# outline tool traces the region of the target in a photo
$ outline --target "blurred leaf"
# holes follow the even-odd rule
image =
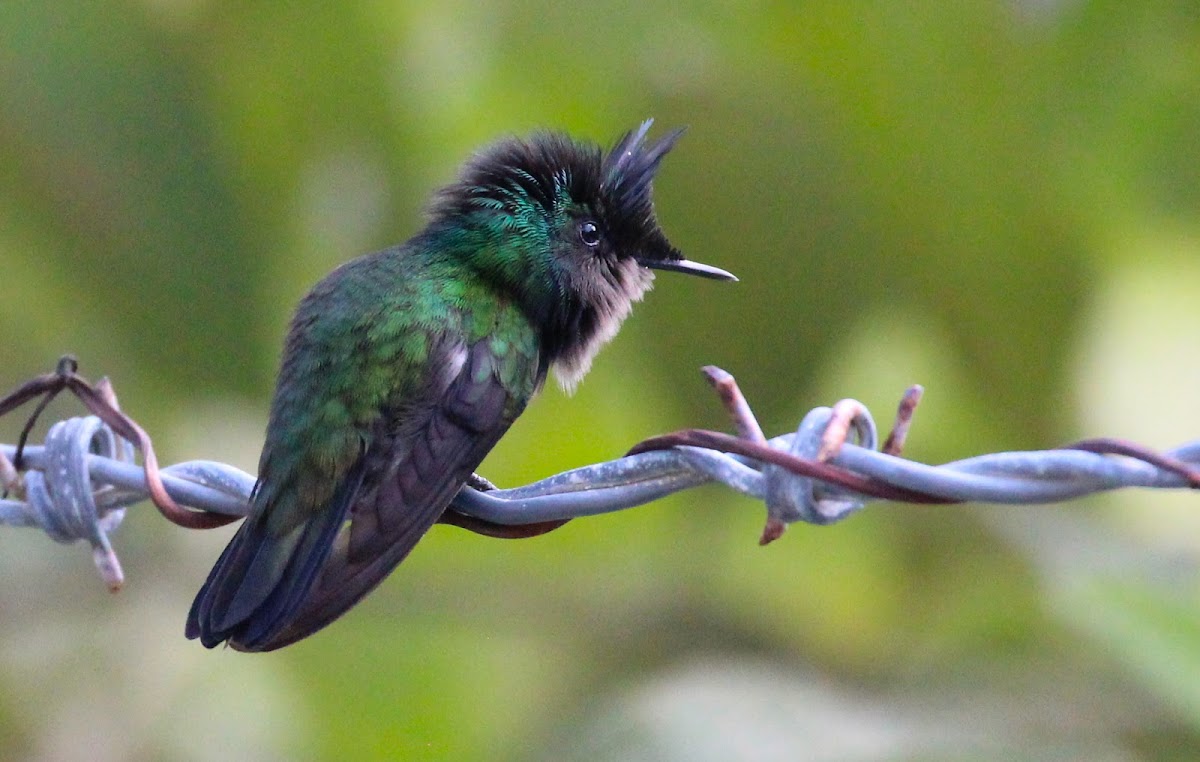
[[[1057,591],[1056,600],[1061,606],[1060,612],[1110,650],[1113,655],[1137,677],[1144,689],[1175,709],[1196,731],[1200,730],[1200,610],[1194,596],[1185,596],[1123,578],[1097,577],[1064,586]]]
[[[282,336],[293,304],[335,264],[416,233],[423,204],[473,150],[498,136],[554,126],[605,143],[645,117],[689,129],[656,180],[656,207],[669,238],[691,257],[734,270],[742,282],[724,285],[664,275],[573,399],[548,390],[489,458],[484,473],[507,485],[616,455],[642,436],[687,426],[729,426],[695,369],[713,362],[735,374],[770,434],[791,430],[809,407],[858,396],[886,420],[904,384],[927,385],[909,453],[926,461],[1062,442],[1078,431],[1118,435],[1187,425],[1187,330],[1153,330],[1164,321],[1186,325],[1197,206],[1195,125],[1200,117],[1200,17],[1192,0],[753,4],[507,1],[335,4],[176,0],[45,2],[0,3],[0,388],[49,368],[64,350],[79,353],[86,375],[112,374],[123,403],[173,455],[226,457],[253,468]],[[576,522],[536,541],[501,543],[438,527],[375,594],[329,630],[273,658],[204,651],[180,638],[187,602],[228,533],[187,534],[136,508],[118,539],[131,584],[120,599],[90,593],[87,553],[21,530],[4,530],[0,669],[8,699],[0,705],[0,758],[53,758],[89,746],[86,729],[122,728],[109,748],[203,760],[228,750],[194,741],[206,728],[262,757],[533,758],[582,726],[621,740],[645,718],[595,712],[684,662],[764,664],[764,673],[811,675],[839,718],[883,707],[900,718],[923,717],[931,696],[1003,708],[978,715],[992,721],[1040,695],[1064,710],[1014,725],[1008,757],[1033,758],[1066,737],[1078,755],[1157,758],[1200,750],[1191,644],[1198,624],[1185,603],[1133,583],[1057,592],[1058,577],[1113,554],[1105,541],[1051,524],[1069,511],[880,507],[835,528],[795,528],[769,549],[756,546],[763,506],[708,487],[626,513]],[[1159,544],[1121,548],[1129,570],[1153,566],[1165,542],[1192,559],[1200,546],[1142,495],[1121,510],[1145,517],[1119,529]],[[921,726],[916,750],[942,750],[937,723]],[[716,733],[723,705],[713,701],[691,719]],[[116,694],[149,708],[114,717],[104,698]],[[208,676],[201,690],[178,664]],[[1085,634],[1054,619],[1057,605]],[[1147,691],[1175,709],[1146,706]]]
[[[254,230],[239,225],[239,214],[215,156],[199,97],[182,60],[135,15],[118,13],[106,3],[90,2],[62,5],[18,1],[0,6],[0,28],[6,29],[0,71],[0,160],[7,169],[5,194],[29,226],[36,225],[44,239],[35,260],[54,273],[70,295],[78,326],[98,320],[123,333],[122,343],[146,371],[132,377],[161,393],[174,383],[225,384],[244,391],[261,374],[262,366],[248,365],[227,344],[253,303],[255,277],[262,272],[261,259],[246,256],[256,238]],[[87,367],[106,363],[83,331],[69,328],[62,345],[79,354]],[[171,343],[164,344],[152,325],[173,324]]]

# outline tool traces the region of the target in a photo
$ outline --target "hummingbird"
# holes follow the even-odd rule
[[[646,140],[652,119],[621,137],[610,150],[552,131],[498,141],[467,160],[456,181],[434,194],[424,229],[405,243],[346,262],[317,283],[298,305],[287,334],[248,515],[199,590],[188,616],[185,635],[211,648],[223,642],[240,651],[269,651],[294,643],[333,622],[381,582],[441,517],[476,468],[540,389],[551,369],[564,390],[572,390],[654,280],[653,270],[668,270],[722,280],[737,280],[724,270],[685,259],[659,229],[652,198],[652,182],[662,160],[684,131],[678,129],[653,142]]]

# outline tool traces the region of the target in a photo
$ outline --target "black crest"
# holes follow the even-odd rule
[[[626,133],[604,157],[601,172],[602,177],[601,196],[607,215],[615,222],[661,237],[655,217],[652,196],[652,182],[662,159],[671,149],[684,132],[682,128],[675,130],[653,143],[646,144],[646,136],[654,120],[648,119],[635,130]],[[679,253],[672,251],[678,259]]]
[[[652,199],[652,180],[662,160],[684,131],[680,128],[652,143],[645,140],[653,120],[647,120],[621,137],[607,154],[594,143],[576,140],[559,132],[538,132],[526,139],[509,138],[484,149],[467,162],[457,182],[439,191],[429,212],[433,219],[457,219],[487,209],[517,213],[527,210],[529,202],[536,203],[550,216],[566,194],[572,203],[591,209],[602,218],[606,228],[643,251],[642,256],[669,259],[681,258],[658,229]]]

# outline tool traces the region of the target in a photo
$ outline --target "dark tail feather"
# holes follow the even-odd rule
[[[376,587],[409,553],[435,523],[459,485],[451,483],[448,497],[431,502],[424,510],[410,514],[405,525],[389,538],[390,542],[380,553],[370,553],[366,559],[354,559],[348,531],[343,533],[323,560],[319,575],[309,583],[306,594],[288,613],[287,619],[278,627],[255,639],[252,648],[247,648],[242,638],[229,640],[232,646],[241,650],[269,651],[286,646],[305,638],[334,621]]]
[[[324,516],[309,521],[297,532],[282,538],[272,537],[265,529],[263,521],[250,519],[241,527],[212,570],[207,581],[196,597],[188,617],[186,632],[188,638],[199,638],[205,647],[212,648],[226,640],[243,650],[255,650],[253,642],[285,625],[289,611],[306,595],[327,555],[339,522]]]
[[[212,648],[226,640],[239,651],[270,650],[261,647],[283,629],[308,594],[328,556],[338,531],[345,519],[347,508],[361,481],[361,468],[356,467],[348,476],[329,507],[285,535],[277,536],[269,531],[265,518],[256,515],[247,518],[214,566],[194,601],[188,617],[185,633],[189,639],[199,638],[204,647]]]
[[[381,417],[381,428],[328,505],[293,532],[280,538],[270,535],[256,513],[238,533],[198,596],[188,623],[188,637],[199,637],[207,647],[227,639],[233,648],[248,651],[267,651],[286,646],[326,626],[360,600],[395,568],[434,524],[469,475],[507,429],[513,417],[514,397],[495,374],[496,361],[487,341],[475,344],[455,381],[434,400],[437,404],[409,407],[402,416],[390,413]],[[459,358],[457,345],[444,353],[446,358]],[[359,494],[365,473],[371,487]]]

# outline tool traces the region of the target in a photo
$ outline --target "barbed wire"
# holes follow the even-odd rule
[[[851,516],[873,500],[919,503],[963,503],[1037,504],[1059,502],[1118,488],[1182,489],[1200,487],[1200,440],[1162,454],[1123,439],[1092,439],[1054,450],[991,453],[932,467],[899,457],[922,390],[914,386],[904,395],[888,439],[879,447],[876,423],[866,407],[851,399],[809,411],[796,432],[767,440],[731,374],[711,366],[703,369],[734,423],[737,435],[691,429],[646,440],[619,459],[570,470],[522,487],[501,490],[477,475],[457,495],[441,521],[491,536],[522,537],[548,532],[569,520],[627,509],[712,481],[765,503],[768,517],[760,542],[765,544],[779,537],[789,523],[832,524]],[[31,380],[0,401],[0,416],[37,397],[44,396],[15,445],[0,445],[0,525],[39,527],[59,543],[89,542],[100,577],[115,591],[124,577],[108,535],[120,525],[127,507],[149,498],[169,520],[192,529],[226,524],[245,515],[256,477],[227,464],[199,459],[159,469],[149,436],[119,409],[110,385],[103,379],[94,386],[77,374],[74,359],[64,358],[55,372]],[[26,446],[27,435],[48,401],[65,388],[75,394],[94,415],[60,420],[49,429],[43,446]],[[142,452],[142,466],[134,464],[134,447]]]

